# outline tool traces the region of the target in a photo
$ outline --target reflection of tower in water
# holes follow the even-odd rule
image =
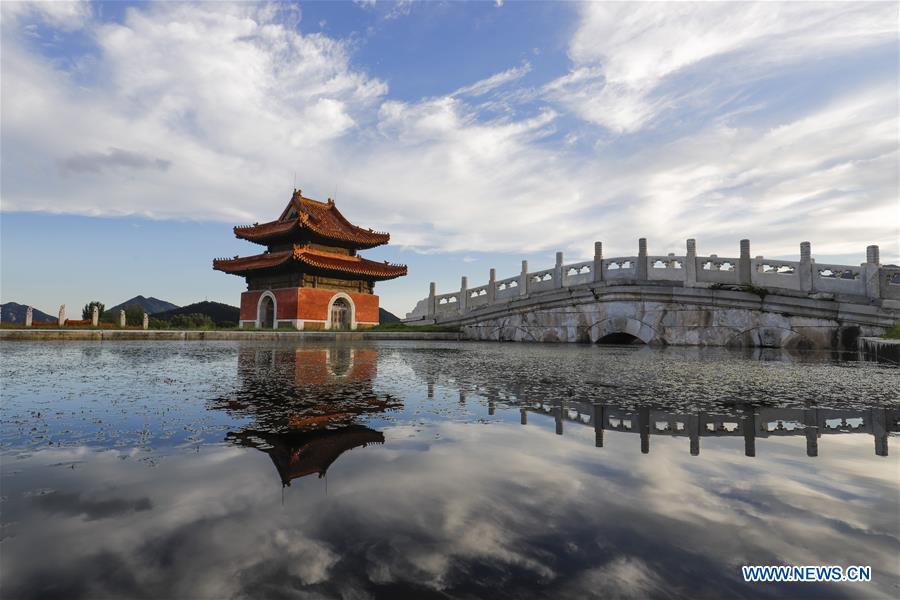
[[[313,474],[324,477],[329,467],[345,452],[355,448],[384,443],[384,434],[357,422],[361,418],[397,408],[401,405],[392,397],[375,393],[372,386],[377,372],[377,352],[373,349],[332,346],[283,350],[277,349],[244,349],[239,356],[240,388],[235,397],[218,400],[217,407],[238,415],[253,418],[253,423],[239,431],[227,433],[227,439],[239,445],[254,447],[269,454],[284,486],[290,485],[291,480]]]

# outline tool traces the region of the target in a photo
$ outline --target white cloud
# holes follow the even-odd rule
[[[72,31],[83,27],[92,16],[90,4],[86,1],[53,0],[55,1],[11,2],[2,3],[2,11],[3,19],[8,22],[19,23],[30,18],[36,18],[53,27],[66,31]]]
[[[251,4],[165,4],[129,8],[122,24],[82,21],[97,50],[68,71],[36,52],[5,17],[2,60],[2,131],[4,151],[3,209],[102,215],[138,214],[156,218],[203,218],[235,223],[261,221],[278,215],[294,181],[316,198],[340,189],[339,204],[352,220],[392,232],[392,241],[423,251],[548,252],[562,248],[571,259],[589,255],[594,239],[603,239],[608,253],[631,253],[639,236],[650,237],[651,251],[680,251],[685,237],[697,237],[703,251],[733,252],[739,238],[751,237],[755,252],[795,254],[801,238],[814,242],[814,253],[860,254],[868,243],[880,243],[885,262],[897,259],[897,96],[895,67],[825,97],[788,97],[791,111],[771,112],[766,99],[723,99],[722,88],[741,91],[745,85],[835,55],[847,55],[896,35],[896,20],[883,19],[887,5],[639,5],[585,4],[570,48],[571,70],[536,91],[520,85],[533,66],[526,62],[442,96],[403,101],[390,97],[388,84],[354,67],[349,43],[320,34],[299,34],[294,26],[300,15]],[[685,114],[685,105],[710,111]]]
[[[512,68],[501,72],[467,86],[465,86],[457,90],[451,95],[458,95],[481,96],[499,87],[511,82],[519,79],[531,71],[531,64],[526,61],[520,66]]]
[[[638,131],[678,101],[679,90],[675,93],[660,91],[667,78],[694,68],[704,68],[703,80],[707,83],[739,77],[751,80],[771,73],[771,69],[854,49],[894,41],[897,34],[897,7],[890,3],[815,4],[814,3],[582,3],[580,22],[569,49],[573,65],[570,73],[550,83],[546,88],[548,96],[565,105],[581,118],[621,133]]]

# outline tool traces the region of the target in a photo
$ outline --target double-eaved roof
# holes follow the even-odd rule
[[[388,243],[390,234],[361,228],[349,222],[336,208],[333,200],[322,202],[303,197],[300,190],[295,190],[291,199],[277,221],[234,228],[236,237],[269,246],[269,252],[245,257],[221,258],[213,260],[213,268],[227,273],[244,276],[270,269],[304,266],[329,276],[379,281],[407,275],[407,266],[368,260],[356,255],[355,250],[370,248]],[[347,255],[338,250],[332,252],[327,249],[335,246],[352,250]]]
[[[336,207],[333,200],[322,202],[303,197],[300,190],[296,190],[287,206],[278,220],[249,226],[234,227],[234,232],[237,237],[253,242],[266,245],[285,241],[294,241],[305,233],[337,245],[361,249],[371,248],[388,243],[390,234],[359,227],[349,222]]]
[[[342,255],[319,250],[308,246],[294,245],[291,250],[272,252],[246,257],[237,257],[230,259],[221,258],[213,260],[213,268],[228,273],[245,276],[253,271],[275,268],[295,262],[336,274],[348,274],[375,281],[391,279],[407,274],[407,266],[373,261],[357,256]]]

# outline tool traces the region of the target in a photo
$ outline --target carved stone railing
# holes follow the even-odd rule
[[[800,261],[768,259],[762,256],[751,258],[749,240],[741,240],[739,257],[697,256],[695,240],[688,239],[686,255],[648,255],[646,240],[641,238],[637,255],[608,258],[603,257],[602,244],[596,241],[593,260],[564,264],[562,252],[557,252],[554,267],[530,272],[527,261],[522,261],[522,269],[518,275],[498,280],[491,268],[488,284],[469,288],[466,277],[462,277],[460,291],[438,295],[432,282],[428,297],[418,302],[414,310],[407,314],[407,320],[459,317],[473,310],[552,292],[557,289],[579,286],[602,286],[606,283],[644,285],[674,285],[688,287],[740,286],[749,289],[766,289],[771,293],[784,292],[810,294],[817,298],[828,298],[829,294],[858,299],[865,303],[881,303],[894,309],[900,308],[900,267],[880,265],[878,246],[867,247],[866,261],[858,266],[817,263],[812,259],[809,241],[800,243]]]

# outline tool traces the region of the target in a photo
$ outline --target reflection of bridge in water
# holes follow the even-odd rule
[[[847,409],[811,408],[780,408],[746,407],[739,416],[707,413],[679,413],[643,407],[633,410],[610,405],[575,402],[556,403],[532,402],[520,409],[522,425],[527,424],[529,412],[554,417],[557,434],[562,435],[565,421],[576,423],[595,428],[595,446],[603,447],[605,430],[640,434],[641,453],[649,453],[651,435],[659,435],[690,438],[690,454],[700,455],[700,437],[743,437],[746,456],[753,457],[756,453],[756,439],[785,436],[806,436],[807,456],[817,456],[819,439],[822,435],[867,433],[874,436],[876,456],[888,456],[888,433],[900,431],[900,410],[884,408]]]

